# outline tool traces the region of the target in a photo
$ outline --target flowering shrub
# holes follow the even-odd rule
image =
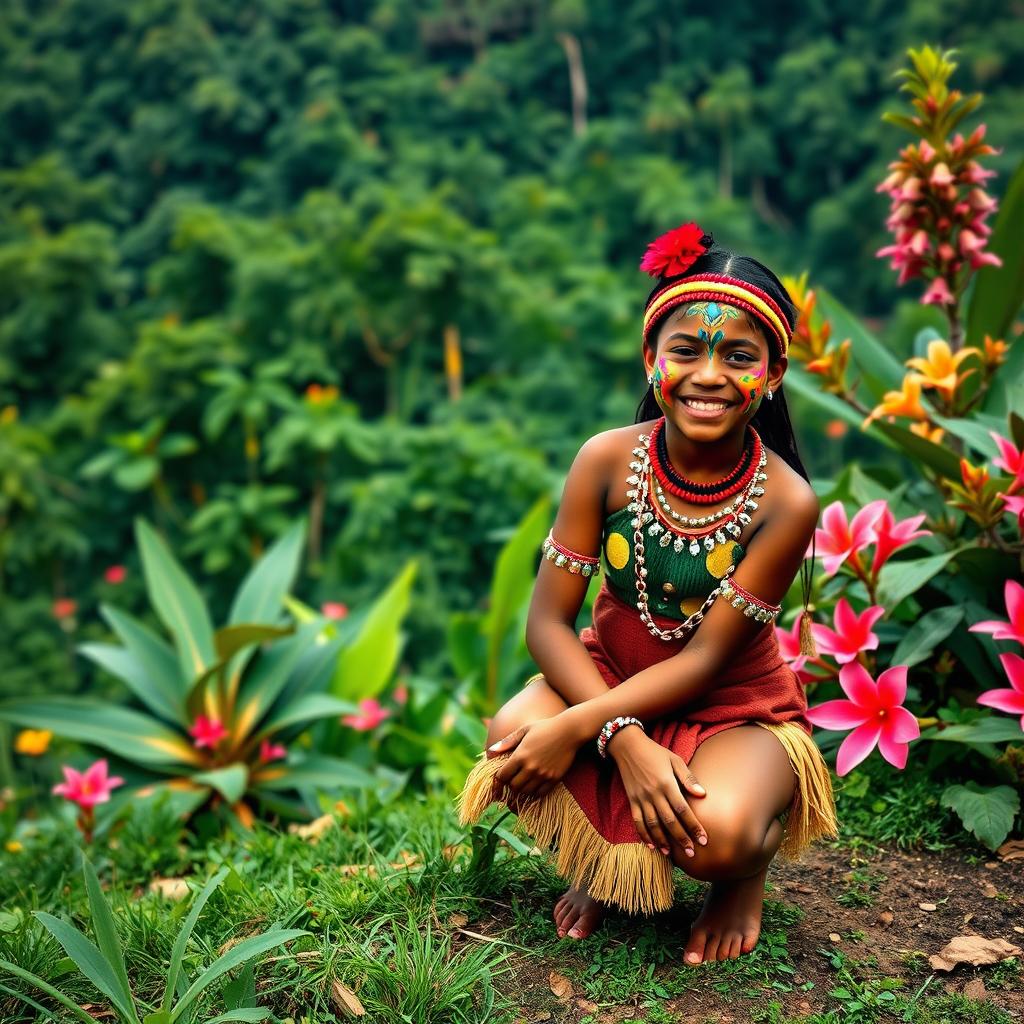
[[[1024,725],[1003,715],[1024,715],[1024,658],[998,649],[991,641],[1024,643],[1024,589],[1017,581],[1024,555],[1024,419],[1013,410],[1024,405],[1024,345],[1005,338],[1024,299],[1022,280],[1002,270],[1003,258],[1024,231],[1024,170],[1020,170],[993,231],[986,222],[999,205],[981,186],[994,175],[979,160],[997,151],[984,142],[984,124],[965,138],[953,129],[981,103],[981,95],[966,97],[946,84],[956,65],[945,55],[926,47],[910,53],[912,68],[901,71],[916,114],[885,116],[919,138],[902,151],[879,190],[889,194],[892,243],[877,252],[899,270],[899,283],[924,280],[922,302],[940,307],[949,325],[946,338],[922,335],[903,366],[835,300],[814,294],[805,275],[784,281],[800,312],[792,350],[792,387],[909,459],[918,475],[893,487],[891,478],[852,467],[836,482],[814,539],[824,572],[815,581],[816,603],[832,610],[832,623],[812,626],[817,654],[800,654],[797,630],[777,629],[782,653],[817,695],[836,686],[846,695],[811,707],[811,722],[835,732],[850,730],[838,749],[837,772],[844,775],[876,748],[897,769],[906,766],[911,741],[951,743],[989,758],[986,778],[947,788],[944,799],[981,840],[994,849],[1012,829],[1024,780],[1022,748],[1005,745],[1024,744]],[[1004,579],[1007,622],[991,614]],[[825,735],[822,745],[829,749],[839,737]]]

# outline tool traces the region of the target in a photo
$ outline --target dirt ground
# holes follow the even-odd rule
[[[798,863],[777,861],[769,873],[768,908],[758,956],[745,966],[704,965],[693,970],[680,963],[689,923],[699,908],[700,890],[689,888],[673,910],[648,918],[608,917],[605,934],[580,944],[566,938],[547,956],[515,958],[516,972],[497,981],[498,988],[521,999],[523,1021],[616,1023],[624,1021],[736,1022],[795,1018],[831,1010],[850,1020],[850,1001],[829,994],[846,987],[844,977],[895,988],[909,999],[923,987],[928,997],[952,993],[1000,1007],[1016,1019],[1024,1019],[1024,955],[1001,966],[958,965],[951,971],[937,970],[928,960],[956,936],[971,935],[1003,940],[1024,950],[1024,857],[971,862],[960,852],[855,851],[841,846],[818,846]],[[637,992],[617,1003],[598,994],[612,986],[619,951],[629,963],[624,944],[637,943],[639,930],[653,928],[658,945],[678,952],[656,968]],[[496,904],[496,914],[468,923],[469,930],[529,945],[520,920],[518,936],[513,913]],[[766,1009],[772,1001],[783,1004],[774,1017]],[[538,905],[532,912],[539,928],[542,908]],[[595,973],[595,955],[602,967]]]

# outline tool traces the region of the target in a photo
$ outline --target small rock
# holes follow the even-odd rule
[[[990,899],[994,898],[998,895],[998,891],[992,883],[986,882],[983,887],[983,893],[986,898]]]
[[[597,1012],[599,1008],[597,1003],[581,997],[576,999],[576,1006],[582,1011],[588,1014],[593,1014]]]
[[[802,1000],[798,1005],[801,1012],[805,1014],[809,1014],[812,1010],[812,1006],[810,1002],[806,1000]]]
[[[985,862],[984,868],[991,870],[996,868],[999,866],[998,862],[993,861],[991,862]]]
[[[915,879],[911,883],[913,887],[921,890],[927,889],[927,883],[921,880]]]
[[[837,943],[841,941],[841,934],[833,932],[829,934],[829,938],[833,943]]]
[[[979,978],[973,978],[964,985],[963,994],[966,998],[981,1002],[986,1000],[987,996],[987,991],[983,979]]]
[[[892,925],[894,921],[894,914],[888,910],[884,910],[878,916],[877,923],[884,927],[888,927]]]
[[[929,912],[933,912],[937,910],[937,905],[933,903],[922,902],[918,904],[919,908],[923,911]]]
[[[1020,934],[1024,934],[1024,927],[1020,926],[1013,926],[1013,930],[1018,933]]]
[[[463,913],[457,912],[450,915],[448,922],[450,927],[463,928],[468,924],[468,916]]]

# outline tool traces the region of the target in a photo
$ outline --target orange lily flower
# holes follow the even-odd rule
[[[911,432],[929,441],[934,444],[939,444],[944,434],[943,428],[939,427],[933,427],[928,421],[921,421],[911,425],[909,428]]]
[[[984,339],[984,353],[983,358],[987,370],[992,371],[1005,361],[1009,347],[1004,340],[994,340],[987,334]]]
[[[947,341],[939,339],[929,341],[927,358],[915,357],[906,361],[906,365],[920,372],[923,386],[938,390],[947,401],[951,401],[956,390],[962,382],[977,369],[972,369],[962,373],[958,373],[960,364],[972,355],[982,356],[978,349],[969,347],[953,354]]]
[[[861,427],[865,430],[872,421],[883,416],[888,417],[888,422],[893,422],[896,416],[903,416],[914,420],[927,421],[930,415],[921,403],[921,392],[924,381],[920,375],[910,373],[905,376],[900,390],[886,392],[880,405],[874,408]]]

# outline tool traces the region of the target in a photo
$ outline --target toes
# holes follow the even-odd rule
[[[717,955],[717,961],[723,961],[736,958],[739,954],[739,949],[741,937],[738,933],[725,936],[720,943]]]
[[[718,952],[721,941],[721,936],[714,934],[709,934],[704,951],[703,961],[707,962],[716,961]]]
[[[684,955],[684,962],[690,965],[696,965],[702,962],[708,938],[707,933],[703,928],[690,930],[691,932]]]
[[[741,953],[751,953],[756,946],[760,932],[752,932],[744,935],[741,944]]]

